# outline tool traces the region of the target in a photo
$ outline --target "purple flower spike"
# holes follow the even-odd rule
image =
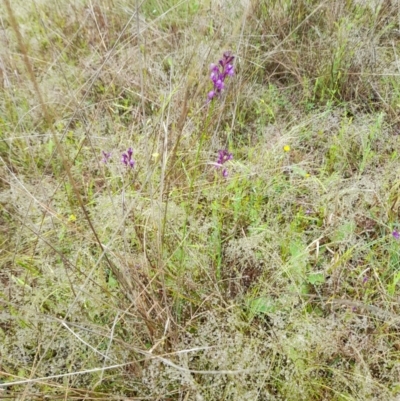
[[[219,150],[218,153],[218,158],[216,163],[216,167],[219,168],[223,166],[226,162],[233,159],[233,155],[226,150]],[[222,171],[222,175],[225,179],[226,178],[228,177],[228,171],[225,167]]]
[[[129,148],[126,152],[122,154],[121,161],[124,165],[128,167],[133,168],[135,164],[135,162],[132,158],[133,153],[133,149],[131,148]]]
[[[215,96],[220,96],[225,87],[225,80],[227,76],[234,77],[234,68],[233,64],[234,57],[230,51],[224,52],[223,57],[218,64],[211,64],[210,67],[211,72],[210,77],[211,81],[213,82],[214,90],[208,93],[208,101],[212,100]]]
[[[400,233],[396,230],[395,229],[392,233],[392,235],[396,240],[400,240]]]
[[[102,162],[106,164],[111,157],[111,152],[108,152],[102,151],[103,157]]]

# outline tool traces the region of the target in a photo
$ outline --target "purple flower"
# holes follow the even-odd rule
[[[108,152],[102,151],[103,157],[102,162],[106,164],[111,157],[111,152]]]
[[[234,74],[234,69],[233,65],[229,64],[230,65],[227,65],[225,69],[226,75],[231,76],[235,75]]]
[[[216,94],[216,92],[214,91],[210,91],[208,94],[208,99],[210,100],[214,99],[213,98]]]
[[[228,52],[224,52],[223,57],[218,64],[211,64],[210,67],[211,73],[210,78],[213,83],[214,89],[208,93],[208,100],[211,101],[215,97],[220,95],[225,87],[225,79],[227,76],[234,77],[234,68],[233,64],[234,57],[229,50]]]
[[[221,166],[228,161],[233,159],[233,155],[226,150],[219,150],[218,153],[218,158],[217,163],[220,167]]]
[[[132,168],[134,167],[135,163],[135,162],[132,158],[133,152],[132,148],[129,148],[126,152],[122,154],[121,162],[126,166]]]
[[[233,159],[233,155],[226,150],[219,150],[218,153],[218,158],[216,163],[216,167],[219,168],[223,166],[226,162]],[[228,171],[225,167],[222,171],[222,175],[225,179],[226,178],[228,177]]]
[[[218,92],[221,92],[224,88],[224,82],[220,79],[218,79],[214,84],[216,89],[217,89]]]
[[[396,230],[395,229],[392,233],[392,235],[396,240],[400,240],[400,233]]]

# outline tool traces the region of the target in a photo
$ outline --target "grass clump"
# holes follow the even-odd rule
[[[52,3],[46,0],[29,4],[4,0],[0,12],[4,15],[0,55],[0,275],[0,397],[22,400],[64,399],[217,400],[395,400],[400,396],[398,382],[399,334],[398,301],[400,229],[399,219],[397,46],[398,18],[396,7],[390,2],[257,1],[229,2],[165,1],[78,1]]]

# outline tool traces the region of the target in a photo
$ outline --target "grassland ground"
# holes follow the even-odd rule
[[[130,400],[235,401],[400,400],[400,327],[399,308],[400,254],[400,79],[400,2],[396,0],[269,0],[127,0],[1,1],[0,13],[0,398],[18,400]]]

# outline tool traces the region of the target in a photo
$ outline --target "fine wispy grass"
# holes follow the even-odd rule
[[[400,255],[400,119],[400,2],[379,0],[241,0],[69,0],[1,1],[0,15],[0,398],[14,400],[169,400],[196,401],[287,400],[384,401],[400,399],[400,329],[399,306]]]

